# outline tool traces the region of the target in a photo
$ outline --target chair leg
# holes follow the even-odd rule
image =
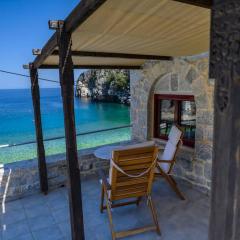
[[[116,235],[114,231],[113,222],[112,218],[111,207],[109,203],[108,196],[108,194],[105,188],[104,187],[104,191],[106,199],[106,205],[108,214],[109,222],[110,227],[111,231],[112,240],[116,240]]]
[[[168,175],[171,179],[176,186],[177,184],[177,183],[174,178],[170,175]]]
[[[104,206],[103,208],[104,200],[104,188],[102,183],[101,188],[101,197],[100,208],[100,212],[103,213],[103,212]]]
[[[161,235],[161,233],[158,221],[156,210],[152,201],[151,196],[148,196],[148,203],[149,203],[152,215],[156,228],[157,233],[160,235]]]
[[[174,179],[173,181],[173,178],[166,174],[163,175],[163,176],[167,181],[172,188],[179,197],[181,200],[185,200],[185,197],[184,196],[178,188],[176,183]]]
[[[175,192],[181,200],[185,200],[185,197],[184,196],[178,188],[177,185],[176,181],[173,178],[173,177],[167,174],[158,166],[157,167],[158,169],[163,177],[164,177],[171,187]]]
[[[142,198],[143,197],[138,197],[136,203],[137,206],[139,206],[140,202]]]

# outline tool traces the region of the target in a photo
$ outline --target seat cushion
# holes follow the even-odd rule
[[[169,141],[175,146],[177,145],[181,137],[182,133],[182,131],[175,126],[173,125],[171,129],[168,137],[168,141]]]
[[[168,141],[165,147],[163,154],[160,157],[159,155],[159,160],[162,160],[169,161],[173,160],[174,155],[176,151],[176,146],[175,146],[170,142]],[[170,168],[170,164],[166,163],[159,163],[160,166],[163,171],[167,173],[168,172]]]
[[[175,126],[173,125],[170,131],[169,135],[169,139],[166,145],[163,154],[158,158],[161,160],[169,161],[173,160],[175,153],[177,149],[177,145],[181,139],[182,131]],[[171,165],[167,163],[159,163],[159,165],[163,171],[167,173],[169,170]]]

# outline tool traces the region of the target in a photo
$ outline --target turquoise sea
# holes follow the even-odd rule
[[[14,90],[0,90],[0,163],[19,161],[36,157],[36,144],[31,144],[6,148],[1,146],[5,145],[31,141],[35,141],[35,133],[33,111],[30,89],[18,89]],[[75,113],[77,133],[109,128],[130,124],[129,107],[120,104],[112,103],[98,103],[92,102],[88,99],[81,99],[75,98]],[[41,89],[41,104],[43,131],[44,139],[60,136],[64,136],[64,127],[62,106],[60,88],[53,89]],[[78,149],[88,148],[101,145],[130,139],[130,128],[124,128],[122,129],[85,135],[77,137]],[[65,139],[59,139],[61,140],[46,141],[45,146],[46,154],[49,155],[65,152]]]

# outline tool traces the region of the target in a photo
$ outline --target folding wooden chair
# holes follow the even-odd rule
[[[113,155],[110,166],[109,180],[105,177],[103,172],[100,171],[101,182],[102,184],[101,199],[100,210],[102,213],[104,209],[107,209],[110,225],[112,239],[120,238],[148,231],[156,230],[159,235],[160,231],[156,212],[152,201],[151,194],[152,183],[154,178],[154,172],[155,172],[158,148],[154,146],[148,146],[146,147],[142,147],[117,150],[113,151]],[[148,205],[151,211],[154,223],[154,225],[125,231],[117,232],[114,231],[111,209],[113,208],[131,204],[137,204],[138,206],[142,197],[146,197]],[[137,200],[128,200],[128,202],[121,202],[121,200],[132,199],[132,198]],[[104,197],[106,201],[106,205],[104,205]]]
[[[184,196],[178,188],[177,184],[172,175],[171,174],[173,168],[176,161],[176,155],[180,147],[182,140],[183,135],[183,131],[177,126],[173,125],[171,129],[168,137],[168,141],[166,145],[162,155],[158,158],[157,163],[158,161],[157,168],[157,173],[155,173],[156,176],[160,176],[164,177],[169,184],[179,197],[180,199],[185,200]]]

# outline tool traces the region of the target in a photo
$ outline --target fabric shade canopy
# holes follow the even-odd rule
[[[193,55],[208,51],[209,47],[210,31],[210,9],[200,7],[176,1],[170,0],[107,0],[80,24],[72,32],[72,51],[81,52],[81,51],[93,53],[116,53],[142,55],[167,56],[172,57]],[[73,64],[80,67],[83,66],[141,66],[145,61],[144,57],[132,59],[126,57],[89,56],[78,54],[78,56],[73,56]],[[59,62],[58,56],[48,55],[41,64],[49,66],[57,66]]]

